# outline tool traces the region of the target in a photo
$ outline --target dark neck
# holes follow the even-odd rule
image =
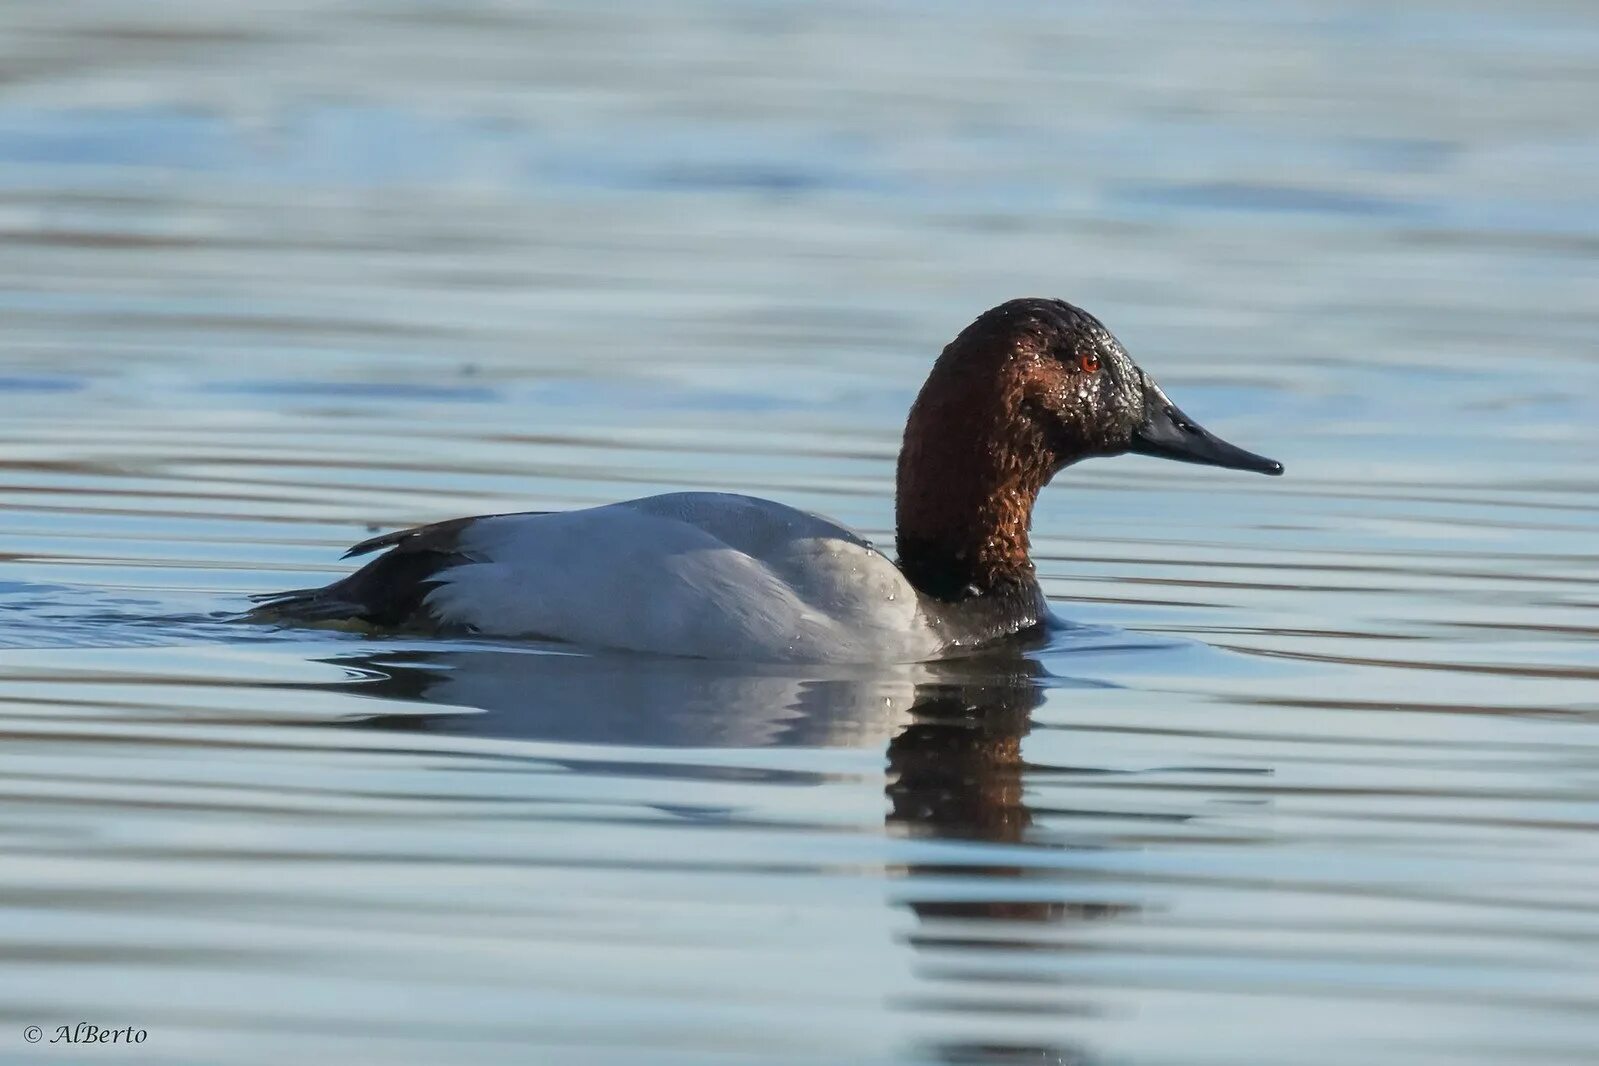
[[[1052,464],[1042,460],[1043,442],[988,433],[971,421],[932,420],[918,402],[900,457],[896,501],[896,537],[899,565],[909,581],[923,594],[942,601],[958,601],[991,593],[1033,589],[1035,581],[1028,534],[1036,498],[1053,473]],[[945,430],[941,435],[916,432],[925,419]]]

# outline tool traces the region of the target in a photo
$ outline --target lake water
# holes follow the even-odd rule
[[[0,1037],[5,1063],[1073,1064],[1077,1066],[1592,1063],[1599,1053],[1599,63],[1599,10],[1584,2],[1282,3],[519,3],[338,0],[232,4],[33,0],[0,7]],[[925,669],[780,669],[590,654],[567,648],[269,629],[231,621],[249,593],[327,581],[343,547],[379,529],[478,512],[571,507],[686,487],[750,491],[823,512],[889,540],[893,462],[905,409],[938,348],[981,309],[1014,295],[1058,295],[1096,311],[1195,418],[1288,467],[1280,480],[1132,458],[1083,464],[1056,480],[1035,516],[1038,568],[1067,631],[1030,653]],[[147,1031],[133,1048],[50,1043],[74,1022]]]

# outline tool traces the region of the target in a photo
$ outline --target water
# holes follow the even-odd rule
[[[1410,1064],[1591,1063],[1599,1039],[1599,476],[1596,472],[1599,16],[1583,3],[1189,4],[518,4],[307,0],[225,5],[91,0],[0,9],[0,791],[0,1060],[22,1063],[736,1063]],[[256,628],[229,621],[247,594],[327,580],[343,547],[379,529],[482,511],[576,506],[685,487],[757,491],[889,537],[893,461],[905,408],[936,350],[982,308],[1015,295],[1060,295],[1097,311],[1190,412],[1230,439],[1287,463],[1281,480],[1127,458],[1075,467],[1041,501],[1035,543],[1044,586],[1072,628],[1028,654],[932,668],[803,670],[668,661],[483,641],[416,641]],[[57,1026],[82,1022],[148,1032],[134,1048],[50,1045]]]

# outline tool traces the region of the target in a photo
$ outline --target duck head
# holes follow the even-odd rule
[[[1279,475],[1283,465],[1228,443],[1204,429],[1177,407],[1101,322],[1088,312],[1059,300],[1019,299],[1002,304],[981,315],[944,349],[911,409],[898,467],[897,538],[902,568],[922,591],[941,598],[961,598],[1005,583],[1032,582],[1027,535],[1036,494],[1063,468],[1088,457],[1137,453],[1205,465]]]

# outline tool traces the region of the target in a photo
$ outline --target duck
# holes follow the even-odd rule
[[[1060,471],[1085,459],[1130,453],[1277,476],[1283,464],[1227,443],[1184,414],[1096,316],[1061,299],[1023,298],[1003,303],[980,314],[941,351],[910,408],[896,467],[895,559],[838,522],[771,500],[726,492],[675,492],[574,510],[466,517],[385,533],[350,547],[344,558],[378,554],[359,569],[325,586],[259,595],[250,618],[282,625],[321,624],[559,642],[591,648],[698,658],[781,663],[925,663],[1039,635],[1055,625],[1031,559],[1029,536],[1036,499]]]

